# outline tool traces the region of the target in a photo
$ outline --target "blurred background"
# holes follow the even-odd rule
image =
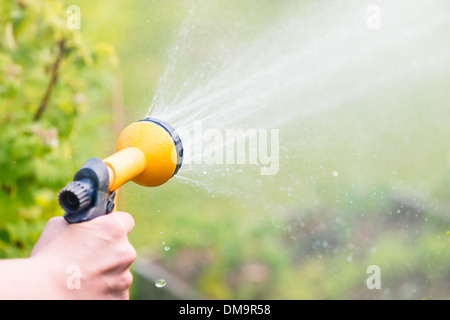
[[[449,4],[444,1],[400,1],[396,6],[386,1],[281,1],[194,1],[14,0],[0,3],[0,259],[28,255],[49,217],[63,214],[57,203],[57,192],[68,183],[81,165],[90,157],[104,158],[113,152],[119,132],[129,123],[143,118],[151,111],[178,128],[193,114],[209,128],[278,128],[280,136],[280,169],[275,176],[263,176],[251,165],[185,165],[176,178],[157,188],[146,188],[130,183],[120,189],[119,209],[131,212],[137,224],[129,239],[138,251],[138,259],[133,267],[132,299],[448,299],[450,295],[450,139],[450,83]],[[367,285],[369,265],[380,267],[381,289],[370,289]]]

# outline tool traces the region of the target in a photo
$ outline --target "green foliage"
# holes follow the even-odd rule
[[[76,137],[75,127],[80,116],[89,109],[89,91],[102,83],[97,73],[106,66],[105,60],[114,61],[114,52],[109,44],[101,44],[92,48],[85,43],[79,30],[69,29],[66,24],[68,15],[61,1],[35,1],[17,0],[2,2],[0,9],[0,98],[0,203],[2,210],[0,217],[0,258],[22,256],[26,255],[38,237],[43,225],[49,217],[61,214],[56,198],[58,190],[71,179],[75,170],[72,164],[73,149],[72,144]]]

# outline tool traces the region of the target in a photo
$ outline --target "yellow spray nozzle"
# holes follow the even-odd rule
[[[114,190],[127,181],[132,180],[136,183],[145,186],[157,186],[162,184],[169,180],[178,170],[181,165],[183,153],[181,141],[174,129],[166,123],[152,118],[148,118],[143,120],[132,123],[123,130],[119,137],[117,144],[117,152],[103,161],[107,164],[110,174],[110,182],[109,189]]]
[[[76,174],[73,182],[69,183],[59,194],[59,201],[65,212],[65,217],[68,222],[79,222],[89,220],[103,214],[113,211],[115,206],[116,192],[120,186],[131,180],[138,184],[145,186],[158,186],[168,181],[172,176],[176,174],[181,166],[183,157],[183,149],[181,140],[176,131],[168,124],[160,120],[152,118],[147,118],[131,124],[124,129],[120,135],[117,144],[116,153],[103,160],[96,158],[90,158]]]

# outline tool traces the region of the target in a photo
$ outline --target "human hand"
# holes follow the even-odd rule
[[[114,212],[114,213],[99,217],[89,221],[75,224],[68,224],[61,216],[50,219],[31,253],[30,257],[39,273],[45,277],[48,287],[43,289],[43,296],[47,296],[52,299],[129,299],[129,288],[132,282],[132,275],[129,268],[136,257],[136,251],[130,243],[127,236],[134,227],[134,221],[130,214],[123,212]]]

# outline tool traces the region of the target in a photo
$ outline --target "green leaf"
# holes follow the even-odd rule
[[[92,144],[91,138],[98,130],[98,124],[93,126],[80,117],[82,110],[89,113],[90,99],[95,96],[98,106],[98,97],[110,95],[107,76],[102,77],[104,66],[109,65],[114,49],[107,44],[96,45],[87,42],[80,31],[68,29],[66,25],[67,15],[65,2],[61,0],[31,0],[2,1],[0,8],[0,80],[0,205],[2,209],[0,216],[0,258],[25,255],[37,239],[47,218],[62,214],[57,201],[58,191],[72,179],[75,172],[73,154],[78,159],[86,159],[92,156],[89,153],[91,146],[81,148],[75,153],[74,148],[85,143],[85,137],[90,136],[88,143]],[[33,120],[35,113],[44,104],[42,116],[38,121]],[[60,43],[63,39],[65,45],[61,54]]]

